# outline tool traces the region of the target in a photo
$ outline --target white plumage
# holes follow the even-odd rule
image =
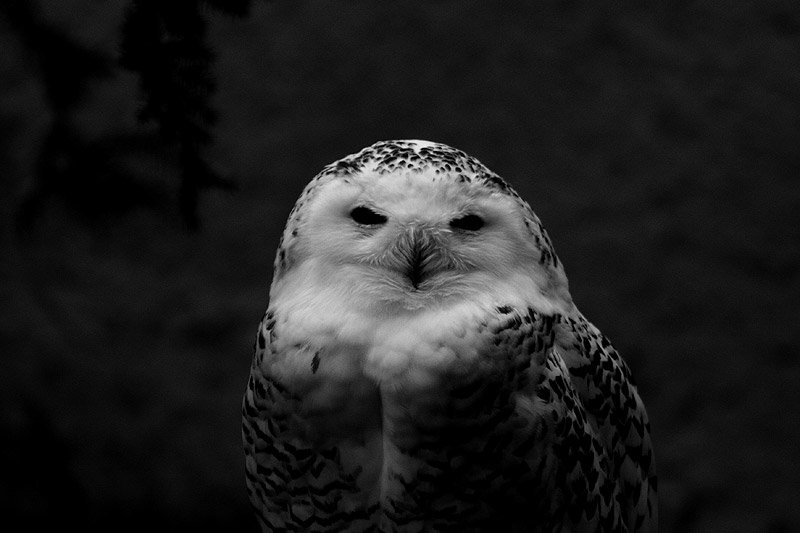
[[[605,337],[581,315],[571,300],[565,273],[538,218],[505,182],[472,157],[448,146],[422,141],[383,141],[326,167],[305,189],[290,215],[276,259],[268,311],[260,327],[243,409],[248,491],[263,531],[653,531],[656,523],[656,479],[646,414],[627,367]]]

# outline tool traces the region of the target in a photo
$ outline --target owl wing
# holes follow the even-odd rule
[[[655,531],[656,516],[655,499],[656,481],[646,414],[628,370],[606,339],[578,313],[575,317],[546,314],[507,305],[497,307],[476,324],[482,347],[477,364],[467,371],[441,370],[436,387],[423,391],[384,391],[384,482],[381,514],[385,530],[456,531],[524,531],[547,532],[578,531]]]
[[[275,315],[269,310],[259,327],[251,371],[242,407],[247,491],[262,530],[266,532],[373,531],[377,521],[374,516],[378,511],[378,492],[375,487],[380,471],[381,452],[379,422],[376,429],[373,416],[342,412],[349,405],[376,405],[373,399],[354,397],[355,402],[332,402],[333,409],[312,405],[313,398],[303,394],[320,365],[317,353],[302,353],[305,347],[280,348],[275,330]],[[308,362],[305,379],[289,379],[278,370],[287,356],[301,360],[306,354]],[[344,387],[341,393],[348,394],[354,392]]]
[[[599,510],[605,510],[606,531],[657,531],[657,480],[648,417],[627,365],[604,335],[581,315],[572,317],[560,316],[556,322],[553,348],[549,353],[537,395],[561,403],[560,408],[566,412],[568,421],[555,426],[557,448],[555,456],[577,458],[561,464],[562,469],[583,471],[584,478],[572,493],[580,499],[584,497],[582,491],[587,491],[589,501],[580,518],[588,521],[595,507],[589,500],[596,497]],[[594,447],[595,465],[580,464],[583,451]],[[599,467],[600,479],[591,484],[594,467]],[[618,513],[620,525],[613,524]]]

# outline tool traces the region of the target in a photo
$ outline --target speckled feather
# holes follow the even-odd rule
[[[258,330],[252,367],[243,403],[243,429],[248,493],[263,531],[534,531],[656,531],[656,476],[647,415],[628,368],[605,336],[583,317],[569,298],[564,271],[542,226],[530,208],[504,181],[475,159],[452,147],[421,141],[389,141],[376,144],[326,167],[306,188],[291,213],[276,259],[270,306]],[[309,260],[303,246],[304,232],[314,229],[303,220],[309,207],[326,201],[322,192],[328,183],[347,180],[369,183],[382,177],[451,184],[457,196],[512,202],[529,243],[535,294],[504,281],[464,292],[463,300],[449,293],[409,312],[384,303],[363,313],[335,297],[316,298],[329,288],[315,283],[302,265]],[[374,295],[355,284],[338,294],[356,293],[358,305],[371,305]],[[312,287],[307,295],[301,289],[307,276]]]

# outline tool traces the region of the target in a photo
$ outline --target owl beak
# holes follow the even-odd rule
[[[420,286],[430,274],[432,260],[437,250],[436,241],[428,229],[415,224],[406,228],[401,236],[398,246],[403,266],[402,270],[414,289],[419,289]]]

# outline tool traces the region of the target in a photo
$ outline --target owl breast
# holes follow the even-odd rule
[[[442,376],[475,375],[478,366],[486,364],[486,345],[492,339],[487,334],[487,311],[473,302],[439,307],[415,313],[357,313],[352,311],[327,314],[311,309],[316,318],[311,320],[305,312],[290,314],[279,328],[286,333],[275,346],[277,370],[290,381],[301,383],[306,395],[315,390],[309,401],[313,405],[333,405],[348,399],[339,397],[343,384],[355,390],[372,387],[423,389],[437,386],[437,382]]]

